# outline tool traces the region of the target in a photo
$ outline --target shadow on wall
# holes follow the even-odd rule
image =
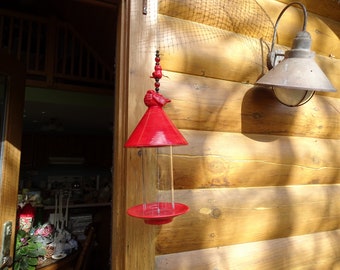
[[[294,107],[289,107],[282,104],[277,100],[271,90],[263,87],[253,87],[246,92],[242,101],[241,118],[241,131],[245,136],[252,137],[252,134],[257,134],[283,136],[294,136],[311,138],[330,139],[339,139],[339,130],[340,128],[338,116],[338,100],[331,97],[316,94],[311,100],[302,106]]]
[[[263,137],[253,136],[253,134],[274,135],[290,135],[295,133],[294,129],[294,125],[296,114],[300,109],[299,107],[290,108],[280,103],[276,99],[273,93],[270,89],[261,87],[252,87],[244,96],[241,112],[241,133],[250,138],[256,140],[263,140],[267,141],[276,140],[277,136],[261,136]]]

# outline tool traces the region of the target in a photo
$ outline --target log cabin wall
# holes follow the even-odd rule
[[[338,92],[317,94],[305,105],[292,108],[284,106],[277,101],[270,90],[254,86],[255,81],[266,71],[264,64],[273,33],[273,25],[281,11],[289,1],[259,0],[229,1],[158,0],[157,44],[161,52],[161,63],[164,75],[161,82],[161,93],[173,101],[165,108],[167,113],[188,140],[189,146],[174,147],[175,200],[189,205],[191,212],[175,219],[172,223],[157,227],[155,270],[258,269],[336,269],[340,256],[340,115],[340,2],[332,0],[318,1],[304,0],[308,13],[307,31],[312,34],[312,50],[316,52],[316,59]],[[302,12],[293,6],[287,10],[279,24],[277,46],[286,48],[291,46],[292,39],[301,28]]]

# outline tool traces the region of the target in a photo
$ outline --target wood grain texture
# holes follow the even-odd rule
[[[303,3],[306,7],[308,11],[326,18],[329,18],[338,22],[340,22],[340,5],[339,1],[335,0],[325,0],[321,2],[322,1],[306,0],[300,0],[299,2]],[[287,4],[288,4],[295,1],[293,0],[277,0],[280,2]]]
[[[161,61],[163,69],[172,71],[205,77],[214,78],[237,82],[254,84],[262,75],[267,72],[265,61],[268,51],[268,44],[258,39],[204,25],[163,15],[158,15],[158,23],[163,30],[158,38],[158,42],[161,49]],[[340,82],[339,77],[340,63],[339,59],[316,55],[315,59],[336,89],[340,89]],[[327,96],[340,97],[339,90],[338,93],[327,93]]]
[[[21,150],[22,124],[24,108],[25,78],[25,67],[13,57],[9,55],[4,51],[0,51],[0,72],[3,77],[1,78],[2,98],[1,103],[2,110],[1,133],[1,158],[0,181],[0,203],[1,207],[0,214],[0,228],[2,232],[4,228],[3,224],[8,221],[12,223],[11,243],[9,255],[13,258],[14,254],[15,238],[15,229],[17,218],[16,214],[18,205],[17,195],[18,193],[20,168]],[[0,243],[3,243],[3,233],[0,236]]]
[[[173,101],[163,108],[178,128],[210,131],[233,132],[248,134],[260,134],[338,139],[340,138],[340,120],[339,116],[340,106],[340,99],[316,95],[304,106],[292,108],[283,105],[276,100],[272,92],[268,89],[256,87],[252,85],[178,73],[164,70],[165,76],[161,84],[161,93]]]
[[[271,43],[274,29],[274,25],[280,13],[286,5],[286,4],[275,1],[265,0],[248,0],[240,2],[234,1],[208,1],[203,5],[195,5],[192,1],[188,0],[166,1],[160,1],[159,13],[165,15],[229,31],[258,39],[263,39]],[[340,59],[340,31],[339,14],[336,22],[330,20],[329,13],[335,14],[339,7],[334,3],[327,2],[327,5],[336,7],[333,11],[326,14],[327,16],[322,17],[324,8],[320,9],[319,17],[312,13],[308,13],[307,31],[310,32],[312,39],[312,49],[321,55],[328,56],[331,54]],[[278,36],[277,43],[291,48],[293,39],[298,31],[302,30],[302,25],[303,15],[299,6],[295,5],[287,9],[278,26]],[[321,4],[314,4],[313,10],[316,11]],[[307,5],[308,10],[313,5]],[[239,15],[244,13],[244,17]]]
[[[111,263],[112,269],[126,269],[126,244],[127,240],[126,233],[126,180],[127,163],[126,160],[126,153],[123,146],[127,135],[127,126],[126,111],[128,101],[126,89],[128,86],[128,77],[129,63],[125,61],[129,53],[129,49],[128,36],[129,30],[127,22],[129,17],[129,2],[122,1],[120,7],[117,30],[117,64],[119,67],[116,74],[115,101],[115,119],[119,119],[114,122],[114,141],[113,164],[114,168],[120,168],[120,170],[115,169],[113,172],[113,179],[117,179],[113,183],[112,195],[113,201],[112,208],[112,220]]]
[[[242,134],[234,133],[199,131],[181,130],[182,134],[187,138],[189,145],[185,146],[174,147],[174,155],[186,155],[189,153],[193,156],[210,156],[230,158],[237,160],[261,160],[267,162],[275,163],[294,164],[298,166],[307,166],[313,168],[332,167],[337,168],[339,165],[339,158],[337,151],[340,140],[334,140],[281,136],[259,135],[251,134],[247,136]]]
[[[298,137],[259,135],[251,134],[245,135],[238,133],[215,132],[186,130],[180,130],[190,144],[186,146],[174,147],[174,181],[176,189],[192,189],[218,187],[255,187],[312,184],[335,184],[340,183],[340,162],[336,149],[340,149],[340,140],[319,139]],[[166,162],[162,162],[165,169]]]
[[[317,168],[312,168],[291,164],[277,164],[265,161],[247,160],[231,160],[227,158],[210,156],[204,157],[191,157],[189,154],[184,156],[174,157],[174,181],[176,189],[218,188],[229,187],[254,187],[273,186],[288,185],[311,184],[325,184],[340,183],[339,179],[340,169],[327,167]]]
[[[225,265],[238,269],[294,269],[329,269],[339,255],[338,230],[328,235],[327,231],[340,229],[340,211],[339,156],[340,126],[338,118],[340,93],[317,95],[308,104],[298,108],[288,108],[278,103],[267,89],[253,87],[254,82],[265,72],[264,61],[267,52],[272,23],[284,5],[276,1],[262,0],[254,3],[263,9],[261,14],[256,12],[260,19],[251,26],[251,12],[236,13],[238,26],[221,30],[216,23],[214,15],[222,10],[212,6],[213,16],[198,22],[191,21],[187,18],[159,15],[157,29],[147,21],[153,13],[142,16],[142,1],[122,1],[123,12],[121,34],[124,39],[120,46],[116,103],[115,136],[115,166],[114,206],[113,268],[130,270],[141,269],[225,269]],[[128,134],[132,131],[145,109],[141,101],[146,90],[153,87],[149,76],[154,68],[151,56],[155,37],[161,52],[163,75],[160,92],[173,101],[164,108],[189,142],[189,146],[174,147],[175,200],[186,204],[191,208],[187,214],[175,218],[173,222],[159,227],[146,226],[142,221],[126,216],[126,208],[141,202],[140,159],[137,149],[124,150],[123,146]],[[316,30],[313,47],[322,55],[315,58],[336,88],[340,89],[338,52],[337,23],[311,15],[309,26]],[[283,26],[288,35],[280,35],[279,44],[290,46],[292,31],[296,27],[295,16],[300,13],[294,9],[287,13],[288,20]],[[147,189],[150,194],[155,194],[154,186],[148,184]],[[187,2],[178,0],[169,2],[181,5]],[[213,5],[217,2],[205,1],[205,5]],[[190,15],[191,10],[180,7]],[[155,251],[158,255],[154,266]],[[332,53],[335,57],[328,57],[328,53]]]
[[[126,212],[129,207],[142,203],[142,184],[138,177],[141,173],[140,160],[137,149],[125,150],[124,145],[128,136],[135,127],[145,110],[143,98],[150,82],[149,74],[153,70],[154,62],[154,55],[156,48],[154,42],[153,30],[154,22],[156,11],[151,9],[151,4],[148,10],[150,16],[146,17],[142,14],[143,6],[143,1],[127,0],[129,1],[121,1],[120,7],[119,30],[119,39],[117,59],[117,80],[115,101],[114,154],[114,170],[113,207],[112,222],[113,226],[112,247],[112,269],[134,270],[139,269],[154,269],[155,243],[155,234],[154,227],[145,225],[142,221],[134,218],[128,217]],[[155,191],[148,190],[149,186],[145,186],[146,190],[155,193]],[[151,54],[145,54],[146,49]]]
[[[262,72],[262,65],[263,59],[261,55],[261,44],[259,40],[232,32],[204,25],[199,25],[196,23],[167,16],[159,15],[158,17],[159,25],[163,30],[158,37],[161,50],[161,62],[164,69],[195,75],[224,79],[232,81],[247,82],[255,82]]]
[[[149,74],[153,71],[156,48],[154,32],[155,32],[157,14],[156,3],[148,3],[148,16],[146,17],[142,14],[143,6],[143,1],[130,1],[129,14],[129,48],[128,55],[122,56],[122,61],[129,60],[128,70],[124,70],[125,74],[130,81],[122,91],[126,92],[124,101],[123,112],[121,121],[124,121],[126,130],[124,130],[124,135],[129,135],[136,126],[139,120],[143,115],[145,111],[144,96],[150,84]],[[125,187],[124,191],[125,209],[120,209],[125,221],[123,230],[126,235],[126,242],[124,243],[125,255],[124,259],[125,265],[125,269],[154,269],[155,243],[155,228],[152,226],[148,226],[141,220],[127,216],[126,210],[134,205],[143,204],[143,187],[146,193],[153,194],[157,194],[151,178],[144,187],[141,177],[143,170],[137,148],[133,149],[126,149],[125,172],[124,178],[119,180],[124,182]],[[119,143],[121,148],[128,138],[126,137]],[[148,163],[149,167],[156,166],[152,163]],[[123,187],[117,186],[118,190]]]
[[[340,203],[338,199],[340,195],[340,185],[303,185],[297,186],[250,188],[236,188],[189,190],[175,191],[176,201],[187,204],[190,208],[190,212],[174,219],[172,223],[162,226],[159,230],[157,241],[157,254],[166,254],[246,243],[314,233],[324,231],[340,229]]]
[[[252,0],[246,0],[241,2],[237,1],[204,1],[204,4],[198,4],[197,1],[185,0],[161,0],[159,3],[159,14],[165,15],[206,25],[225,30],[257,38],[263,37],[267,40],[271,40],[273,32],[273,28],[270,19],[258,3]],[[240,14],[247,14],[247,16],[240,16]]]
[[[308,5],[307,8],[307,21],[306,30],[311,34],[312,42],[311,49],[318,54],[323,55],[327,57],[333,55],[335,58],[340,59],[340,22],[335,23],[327,17],[316,16],[312,13],[308,13]],[[279,23],[277,33],[277,43],[291,48],[293,38],[295,37],[297,32],[302,30],[302,24],[303,16],[300,6],[293,5],[286,10]],[[277,1],[263,0],[255,0],[265,11],[273,23],[275,23],[281,11],[285,8],[286,4],[281,3]]]
[[[314,269],[323,270],[338,269],[340,257],[340,246],[338,240],[340,236],[340,230],[322,232],[300,236],[296,236],[271,240],[213,248],[167,255],[161,255],[156,257],[156,270],[185,270],[189,269],[202,270],[243,269],[241,270],[283,270],[287,269],[294,270],[307,270]]]

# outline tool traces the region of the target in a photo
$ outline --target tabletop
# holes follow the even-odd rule
[[[74,266],[77,260],[79,253],[80,252],[75,252],[61,259],[55,259],[49,258],[45,259],[42,263],[37,266],[36,269],[43,270],[61,270],[73,269],[70,267]]]

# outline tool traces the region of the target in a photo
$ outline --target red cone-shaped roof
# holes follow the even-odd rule
[[[156,147],[160,146],[181,145],[187,145],[188,143],[179,131],[168,117],[162,108],[166,103],[171,101],[160,94],[153,90],[148,90],[144,98],[144,102],[148,108],[144,115],[134,130],[125,144],[125,147]]]

